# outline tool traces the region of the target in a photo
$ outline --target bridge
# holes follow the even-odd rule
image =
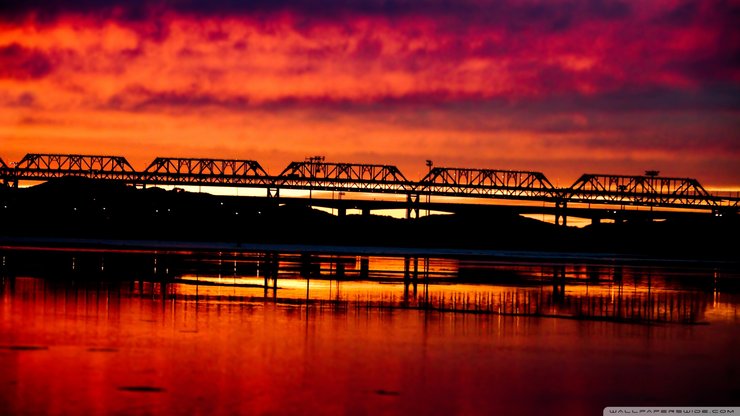
[[[137,170],[122,156],[55,154],[35,154],[29,154],[10,166],[0,159],[0,178],[5,186],[17,187],[20,181],[42,181],[69,176],[111,181],[133,185],[214,186],[263,189],[269,198],[281,198],[280,190],[309,190],[310,205],[336,208],[343,212],[350,208],[357,208],[367,212],[374,209],[405,208],[409,217],[418,216],[421,208],[455,212],[482,206],[516,207],[518,212],[554,214],[556,222],[564,224],[567,217],[575,215],[598,220],[605,218],[623,218],[636,212],[650,212],[652,217],[666,217],[680,213],[688,214],[709,213],[716,215],[737,214],[740,208],[740,197],[709,193],[695,178],[658,177],[658,172],[650,171],[643,176],[584,174],[569,187],[555,187],[542,172],[448,167],[433,167],[428,160],[429,173],[419,180],[410,180],[394,165],[325,162],[323,157],[311,157],[303,161],[291,162],[279,175],[271,175],[255,160],[157,157],[144,170]],[[380,200],[354,199],[330,199],[318,193],[314,199],[314,191],[392,195],[402,196],[402,200],[386,198]]]

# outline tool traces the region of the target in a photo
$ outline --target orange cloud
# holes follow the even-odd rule
[[[43,21],[31,6],[18,7],[16,19],[0,26],[0,157],[14,161],[29,151],[124,154],[140,166],[158,155],[257,158],[272,171],[279,171],[289,160],[322,153],[332,159],[392,163],[421,173],[426,158],[450,165],[541,170],[573,180],[582,170],[638,173],[648,168],[725,185],[740,184],[737,120],[740,73],[734,60],[740,44],[720,12],[700,3],[688,8],[659,3],[632,7],[573,1],[570,15],[535,2],[530,8],[515,2],[490,7],[502,16],[465,2],[457,9],[408,10],[396,4],[393,14],[375,8],[374,3],[333,11],[345,18],[312,14],[299,3],[232,11],[219,3],[186,9],[141,10],[114,3],[108,8],[88,12],[75,7],[57,10]],[[464,26],[462,16],[472,17]]]

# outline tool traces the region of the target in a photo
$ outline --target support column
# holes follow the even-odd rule
[[[419,218],[419,202],[420,198],[418,194],[407,194],[407,212],[406,219],[415,218]]]
[[[553,282],[553,302],[557,304],[561,304],[565,299],[565,279],[566,275],[565,270],[565,266],[555,266],[553,269],[552,284]]]
[[[567,202],[563,201],[557,201],[555,204],[555,224],[558,225],[567,226],[567,215],[566,211],[567,207]]]
[[[404,306],[408,306],[409,302],[409,297],[410,275],[410,267],[409,269],[410,260],[407,255],[404,259],[404,272],[403,281],[404,287],[403,302]]]
[[[364,280],[368,279],[369,275],[369,258],[367,257],[361,257],[360,260],[360,279]]]

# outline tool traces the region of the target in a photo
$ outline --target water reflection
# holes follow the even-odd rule
[[[397,308],[444,312],[547,317],[639,323],[701,323],[713,321],[737,322],[740,275],[734,265],[678,264],[628,264],[614,260],[610,262],[564,262],[551,259],[525,262],[469,258],[434,258],[419,256],[352,256],[303,253],[299,254],[271,252],[250,253],[137,252],[34,250],[3,252],[1,271],[6,280],[1,290],[12,288],[13,276],[33,276],[55,281],[132,281],[128,295],[197,301],[253,302],[269,300],[277,303],[312,308],[392,309]]]
[[[607,405],[728,405],[737,403],[738,346],[736,273],[724,267],[559,262],[555,261],[526,262],[414,257],[341,256],[279,253],[133,253],[45,251],[3,252],[0,304],[0,409],[9,414],[597,414]],[[638,325],[634,323],[674,322],[680,324]]]

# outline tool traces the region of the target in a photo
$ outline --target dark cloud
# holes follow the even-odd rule
[[[380,55],[383,49],[383,43],[379,40],[365,37],[358,42],[353,53],[353,57],[358,59],[362,61],[368,61],[377,59]]]
[[[656,23],[684,31],[697,28],[701,30],[714,32],[715,40],[706,44],[702,49],[691,55],[677,57],[666,64],[666,69],[684,74],[690,78],[710,81],[714,79],[731,79],[737,81],[740,77],[740,33],[737,29],[737,24],[740,20],[740,3],[725,0],[713,2],[694,0],[686,0],[657,18]]]
[[[476,123],[476,118],[482,119],[499,114],[507,115],[522,114],[522,119],[518,123],[527,124],[527,117],[544,119],[553,114],[613,114],[622,116],[630,114],[733,114],[740,110],[740,86],[724,84],[694,90],[655,88],[625,90],[595,94],[562,93],[524,100],[518,98],[490,97],[477,93],[465,93],[443,90],[410,93],[369,96],[358,99],[325,95],[315,96],[286,95],[267,100],[256,100],[247,95],[211,93],[196,90],[184,91],[160,91],[141,86],[130,86],[111,97],[102,106],[106,108],[127,111],[153,111],[170,109],[195,110],[210,107],[236,111],[256,110],[283,111],[329,111],[348,114],[391,113],[408,110],[417,111],[436,111],[464,116]],[[570,122],[556,121],[551,131],[579,131],[580,127]]]
[[[190,91],[155,91],[142,86],[130,86],[109,98],[101,107],[108,109],[137,112],[142,111],[177,109],[201,109],[207,107],[215,107],[235,110],[246,109],[250,107],[250,101],[248,97],[236,95],[226,96],[222,94],[213,94]]]
[[[669,152],[695,152],[695,154],[704,153],[712,154],[723,153],[727,156],[733,155],[740,156],[740,145],[727,137],[720,137],[716,136],[704,137],[693,132],[683,135],[673,134],[668,141],[664,136],[652,132],[641,132],[632,136],[608,137],[590,137],[580,140],[569,139],[569,144],[579,146],[585,149],[628,149],[633,151],[654,150]],[[711,129],[704,129],[705,133],[710,133]]]
[[[584,110],[613,113],[621,113],[655,111],[665,111],[669,112],[684,111],[721,111],[732,112],[740,110],[740,86],[732,84],[716,84],[695,90],[688,89],[658,87],[636,88],[612,91],[594,95],[585,95],[572,93],[555,95],[538,100],[529,100],[519,105],[526,105],[527,107],[547,110],[556,103],[557,108],[566,111],[575,111]]]
[[[740,78],[740,44],[734,50],[718,51],[701,56],[687,57],[681,57],[665,65],[666,69],[683,74],[692,79],[704,80],[709,81],[719,79],[725,79]]]
[[[37,101],[35,95],[29,92],[25,92],[20,94],[17,98],[13,104],[20,107],[31,107],[35,105]]]
[[[39,105],[36,95],[31,92],[27,91],[14,94],[3,91],[4,92],[0,92],[0,107],[30,110],[37,109]]]
[[[617,19],[627,17],[631,12],[629,3],[621,0],[572,0],[557,3],[545,1],[538,3],[487,0],[477,1],[421,0],[327,0],[319,2],[312,0],[259,0],[253,1],[231,0],[186,0],[162,1],[134,0],[26,0],[14,2],[3,2],[0,8],[0,15],[8,19],[21,19],[31,17],[42,22],[51,21],[65,14],[82,14],[127,21],[140,21],[150,19],[165,12],[172,12],[198,16],[229,16],[289,13],[308,20],[334,20],[338,18],[356,15],[382,16],[390,18],[414,16],[428,16],[436,18],[453,19],[465,24],[504,24],[513,28],[536,26],[555,31],[568,29],[576,19]]]
[[[22,116],[18,121],[18,125],[31,126],[60,126],[65,124],[63,120],[48,117],[30,116]]]
[[[17,43],[13,43],[5,46],[0,46],[0,78],[6,78],[20,80],[32,80],[42,78],[51,73],[54,67],[51,58],[44,53],[35,49],[28,48]]]
[[[695,25],[705,25],[709,24],[715,27],[725,28],[730,30],[734,30],[740,17],[740,3],[726,0],[705,1],[703,0],[684,0],[679,2],[673,7],[667,9],[653,18],[651,23],[659,25],[665,25],[683,29]]]
[[[50,22],[65,14],[78,14],[93,15],[107,18],[112,17],[122,20],[143,20],[150,16],[154,8],[146,0],[132,0],[128,1],[114,0],[110,1],[80,0],[30,0],[26,1],[0,1],[0,15],[6,20],[24,19],[30,17],[40,22]]]
[[[655,23],[684,27],[692,24],[699,14],[700,8],[699,2],[695,0],[689,0],[678,4],[676,7],[668,10],[654,19]]]

